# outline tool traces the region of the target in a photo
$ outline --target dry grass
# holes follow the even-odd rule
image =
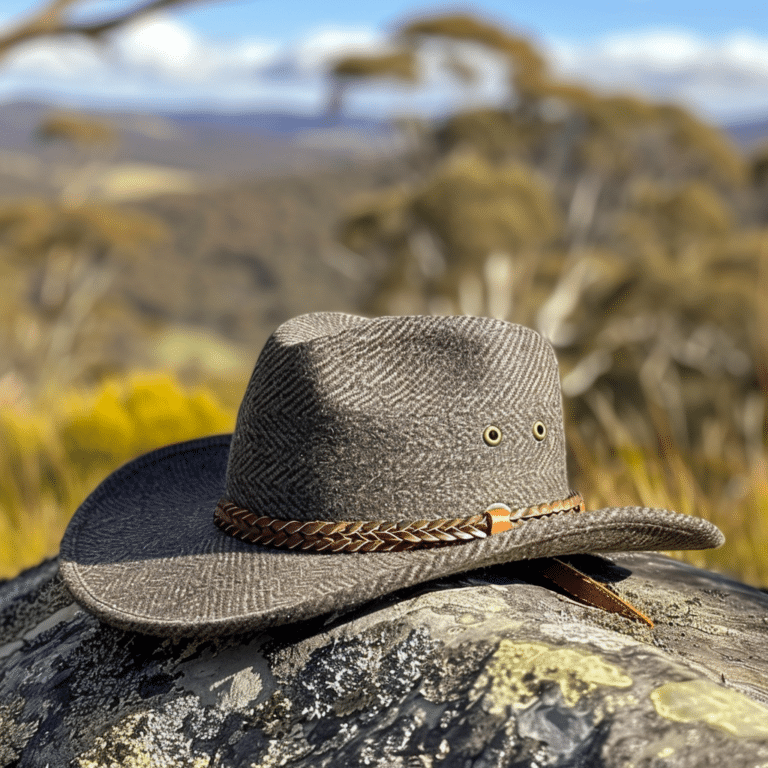
[[[669,553],[697,566],[712,569],[759,587],[768,587],[768,560],[765,543],[768,539],[768,453],[765,449],[755,456],[748,456],[736,445],[725,446],[720,460],[688,453],[671,441],[661,444],[657,453],[632,443],[627,431],[617,422],[597,439],[589,440],[574,423],[567,424],[567,435],[572,463],[572,481],[584,496],[588,508],[596,509],[608,506],[642,506],[667,509],[704,518],[716,524],[725,534],[726,544],[718,550],[689,551]],[[705,488],[700,480],[702,476],[723,478],[711,488]]]

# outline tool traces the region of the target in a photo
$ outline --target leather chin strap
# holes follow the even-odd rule
[[[600,608],[608,612],[616,613],[626,618],[642,622],[653,628],[654,622],[630,603],[617,595],[602,584],[568,563],[555,557],[542,560],[541,574],[577,600],[590,606]]]

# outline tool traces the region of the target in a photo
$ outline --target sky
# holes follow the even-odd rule
[[[656,100],[679,101],[717,123],[768,115],[768,13],[756,11],[760,4],[743,0],[705,4],[675,0],[592,0],[572,1],[490,0],[462,5],[373,0],[218,0],[193,4],[140,21],[115,34],[103,48],[82,40],[28,44],[16,50],[0,64],[0,100],[43,98],[74,106],[217,109],[230,111],[269,110],[315,113],[326,105],[329,88],[326,72],[333,59],[346,53],[385,49],[390,35],[404,19],[450,12],[470,12],[532,38],[559,76],[609,91],[632,91]],[[361,87],[352,92],[346,106],[352,114],[380,116],[394,112],[435,114],[465,103],[497,103],[506,95],[503,65],[492,55],[470,47],[460,52],[479,68],[482,77],[473,89],[463,88],[440,67],[441,50],[425,49],[420,62],[425,76],[419,88]],[[28,0],[0,0],[0,33],[36,5]],[[94,0],[85,6],[84,17],[103,9],[125,7],[131,0]]]

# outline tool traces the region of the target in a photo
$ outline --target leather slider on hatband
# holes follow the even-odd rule
[[[512,511],[507,505],[500,503],[496,503],[487,508],[485,512],[487,517],[489,536],[506,531],[513,527],[511,520]]]

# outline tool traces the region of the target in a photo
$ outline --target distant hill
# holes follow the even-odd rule
[[[334,120],[322,115],[304,116],[279,113],[239,113],[172,112],[147,114],[129,112],[101,111],[97,115],[121,128],[121,143],[115,154],[115,161],[169,166],[192,171],[213,177],[226,178],[279,174],[328,167],[349,159],[370,158],[397,151],[399,143],[388,122],[344,117]],[[17,152],[54,162],[61,159],[64,154],[61,147],[45,146],[35,139],[34,131],[44,117],[56,108],[47,104],[32,102],[15,102],[0,107],[0,152]]]
[[[251,113],[191,112],[164,112],[159,115],[178,125],[186,125],[196,129],[213,128],[220,130],[237,130],[247,133],[267,133],[285,136],[296,136],[308,131],[352,130],[367,135],[382,135],[389,132],[386,121],[363,118],[355,118],[343,116],[333,117],[324,114],[310,115],[301,115],[286,113],[255,112]]]
[[[398,154],[402,148],[402,140],[387,120],[268,112],[227,113],[196,111],[168,111],[152,113],[101,111],[95,114],[119,127],[121,131],[120,146],[111,154],[110,161],[128,167],[158,166],[172,172],[177,169],[216,181],[221,181],[309,172]],[[40,102],[20,101],[0,106],[0,194],[36,194],[45,192],[50,183],[52,165],[76,161],[60,146],[47,146],[35,139],[35,128],[56,107]],[[746,151],[768,139],[768,117],[732,122],[722,127]]]
[[[737,144],[745,150],[749,150],[761,144],[768,142],[768,117],[756,118],[746,119],[742,121],[735,121],[723,126],[726,131]]]

